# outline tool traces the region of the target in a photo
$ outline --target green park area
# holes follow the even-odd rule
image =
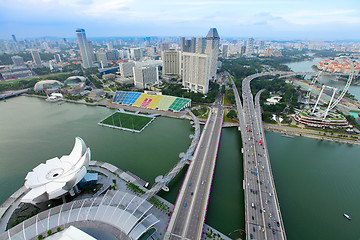
[[[138,115],[124,113],[116,112],[108,117],[100,123],[113,126],[124,128],[131,129],[139,131],[147,124],[152,120],[152,118]]]

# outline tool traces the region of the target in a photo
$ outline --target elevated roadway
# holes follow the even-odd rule
[[[244,176],[244,180],[243,185],[245,197],[245,219],[247,239],[286,239],[286,236],[272,174],[262,123],[260,106],[258,103],[261,92],[257,93],[255,104],[254,106],[253,96],[251,92],[250,85],[251,80],[260,77],[268,75],[283,75],[290,72],[268,72],[251,75],[245,78],[242,84],[242,91],[243,105],[241,105],[241,101],[235,85],[232,81],[237,107],[243,144]]]
[[[220,138],[223,121],[223,111],[220,105],[220,98],[217,98],[215,105],[212,107],[206,123],[203,130],[192,161],[187,172],[176,202],[173,213],[170,219],[164,239],[193,239],[191,240],[201,239],[210,192]]]

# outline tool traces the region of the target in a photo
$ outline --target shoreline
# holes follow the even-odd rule
[[[107,99],[103,100],[99,102],[90,103],[83,101],[76,101],[74,100],[64,99],[61,101],[72,103],[80,104],[84,104],[89,106],[93,106],[106,107],[112,109],[117,109],[121,108],[128,111],[132,111],[134,112],[138,111],[142,113],[151,114],[157,114],[166,117],[181,119],[193,120],[186,114],[184,110],[180,112],[174,112],[155,110],[157,109],[151,109],[135,107],[126,105],[114,104],[107,101],[106,102]],[[238,123],[228,122],[224,122],[223,124],[223,128],[232,127],[238,127]],[[23,96],[30,97],[37,97],[45,99],[47,97],[46,96],[30,94],[22,94]],[[206,120],[206,119],[199,118],[200,124],[205,124]]]
[[[297,128],[286,126],[281,126],[273,124],[268,124],[264,123],[264,130],[270,132],[274,132],[283,134],[291,136],[297,136],[316,139],[348,144],[359,145],[360,145],[360,141],[347,138],[346,139],[339,137],[335,137],[327,135],[322,135],[319,133],[326,134],[325,132],[309,129],[305,129]],[[330,134],[332,133],[327,133]]]

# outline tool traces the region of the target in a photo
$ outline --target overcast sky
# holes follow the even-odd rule
[[[88,37],[133,36],[205,36],[210,27],[216,27],[221,37],[238,37],[245,38],[286,40],[291,39],[318,40],[329,40],[360,39],[360,0],[237,0],[0,0],[0,39],[10,39],[13,33],[19,39],[34,37],[50,36],[75,38],[75,28],[84,28]]]

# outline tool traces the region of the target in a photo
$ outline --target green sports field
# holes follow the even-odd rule
[[[114,126],[130,129],[136,130],[140,130],[148,123],[153,119],[149,117],[147,117],[129,114],[124,113],[116,112],[101,122],[101,123]]]

